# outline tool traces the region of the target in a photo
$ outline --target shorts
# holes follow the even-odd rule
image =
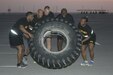
[[[9,35],[9,42],[11,47],[15,47],[16,46],[24,44],[23,43],[23,36],[21,35],[15,35],[10,32]]]
[[[61,36],[57,36],[58,41],[59,40],[63,40],[63,37]]]
[[[83,42],[83,45],[89,45],[91,43],[95,45],[96,39],[96,37],[93,37],[91,38],[87,41]]]

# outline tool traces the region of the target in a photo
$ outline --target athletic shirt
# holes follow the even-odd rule
[[[94,32],[89,25],[87,25],[81,26],[79,23],[78,27],[83,37],[83,39],[84,39],[88,37],[92,38],[96,37],[95,33]]]
[[[36,23],[41,23],[43,21],[44,17],[38,18],[37,15],[35,15],[33,20],[31,26],[34,27]]]
[[[74,20],[72,16],[69,14],[67,14],[64,18],[62,14],[60,14],[55,18],[62,19],[69,22],[70,23],[74,24]]]
[[[22,35],[23,33],[20,29],[20,25],[23,25],[26,30],[29,31],[29,27],[28,27],[31,23],[32,22],[28,22],[26,17],[22,17],[24,18],[20,18],[12,27],[12,29],[13,29],[19,34],[17,35]]]
[[[51,12],[47,15],[44,15],[44,20],[50,19],[55,17],[54,16],[53,12]]]

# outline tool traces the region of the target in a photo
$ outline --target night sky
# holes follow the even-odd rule
[[[67,11],[74,12],[78,9],[105,9],[111,11],[113,11],[113,0],[0,0],[0,12],[7,12],[7,9],[10,8],[12,9],[12,12],[22,12],[31,11],[35,11],[40,8],[42,8],[47,5],[51,6],[52,11],[57,12],[55,11],[60,11],[60,9],[65,7],[66,8],[69,10]]]

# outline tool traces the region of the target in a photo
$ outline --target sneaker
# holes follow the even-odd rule
[[[22,63],[21,64],[17,64],[17,68],[26,68],[28,66],[26,64]]]
[[[36,64],[36,61],[32,62],[35,64]]]
[[[88,65],[88,61],[83,61],[81,64],[81,66],[87,66]]]
[[[28,57],[24,56],[22,62],[23,63],[26,65],[28,65],[27,58]]]
[[[89,66],[93,66],[94,62],[95,61],[91,60],[88,65]]]
[[[21,63],[21,68],[23,68],[23,69],[27,67],[29,65],[27,65],[23,63]]]
[[[17,64],[17,68],[21,68],[21,64]]]

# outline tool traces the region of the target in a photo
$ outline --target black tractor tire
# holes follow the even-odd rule
[[[81,42],[82,38],[80,32],[79,34],[79,30],[76,27],[76,26],[70,23],[67,22],[69,21],[65,21],[62,19],[52,19],[50,20],[46,20],[41,22],[43,23],[36,23],[34,28],[33,30],[33,34],[34,38],[30,40],[30,52],[31,56],[34,60],[38,64],[46,68],[51,69],[59,69],[64,68],[71,65],[73,63],[77,60],[80,55]],[[44,45],[43,40],[44,42],[44,34],[48,31],[52,32],[56,32],[60,33],[65,36],[67,41],[66,46],[64,49],[58,52],[52,52],[47,49]]]

